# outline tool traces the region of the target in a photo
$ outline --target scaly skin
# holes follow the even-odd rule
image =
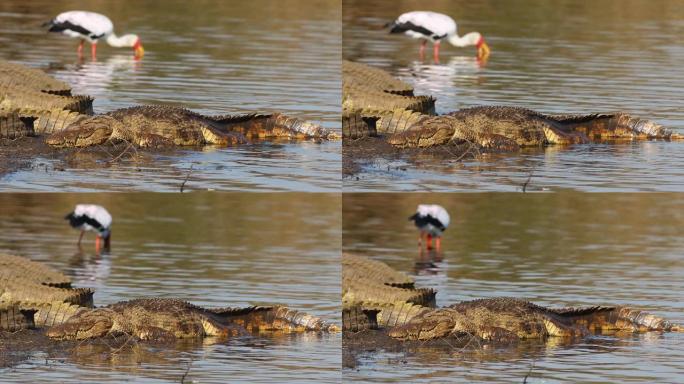
[[[348,253],[343,253],[342,258],[342,266],[344,273],[348,273],[349,278],[357,278],[372,280],[378,283],[397,287],[410,288],[414,288],[414,279],[403,273],[395,270],[384,263],[379,261],[369,259],[369,258]]]
[[[377,130],[376,125],[378,118],[368,117],[370,118],[365,118],[360,111],[355,110],[343,109],[342,120],[342,127],[343,137],[345,140],[352,139],[357,139],[365,137],[372,137],[377,136]]]
[[[67,84],[61,81],[55,79],[40,70],[31,68],[21,65],[0,60],[0,83],[8,85],[14,85],[29,90],[58,95],[68,96],[71,95],[71,87]]]
[[[430,96],[408,96],[398,95],[362,86],[343,84],[343,107],[352,110],[389,111],[396,109],[405,109],[426,114],[434,114],[434,108],[435,99]]]
[[[613,114],[569,115],[547,115],[526,109],[514,107],[474,107],[453,112],[447,115],[429,118],[403,132],[389,137],[388,143],[400,147],[428,147],[453,143],[471,142],[481,147],[505,151],[516,150],[521,147],[542,146],[553,144],[565,145],[586,143],[591,141],[623,139],[631,140],[640,139],[679,139],[684,138],[655,123],[619,113]]]
[[[411,289],[388,286],[372,280],[359,278],[343,270],[343,279],[342,283],[343,289],[343,302],[348,303],[376,302],[381,303],[392,303],[398,301],[405,301],[424,306],[434,306],[436,291],[427,288]]]
[[[63,288],[71,288],[71,278],[56,270],[46,265],[23,257],[5,254],[0,254],[0,276],[4,276],[11,275],[17,278],[21,278],[26,282],[33,282],[42,285]]]
[[[82,306],[93,306],[93,290],[85,288],[57,288],[39,284],[32,281],[28,281],[22,277],[16,277],[3,272],[0,276],[0,300],[18,302],[42,303],[57,301],[62,301]]]
[[[413,96],[413,87],[409,84],[395,78],[385,71],[362,64],[344,60],[342,64],[343,81],[351,85],[362,86],[382,91],[388,93],[407,96]]]
[[[48,336],[55,339],[81,340],[122,334],[131,335],[142,340],[154,340],[170,338],[191,338],[207,336],[235,336],[245,332],[266,331],[338,331],[337,327],[326,323],[315,317],[283,307],[254,307],[239,309],[230,308],[220,309],[205,309],[177,299],[137,299],[83,312],[72,317],[63,324],[51,327],[47,332]]]
[[[463,302],[448,307],[436,309],[416,317],[408,323],[390,330],[389,335],[400,340],[429,340],[447,337],[472,336],[485,340],[498,341],[510,341],[522,339],[545,339],[549,337],[583,337],[591,333],[623,331],[634,332],[657,331],[684,331],[681,326],[672,324],[658,317],[624,307],[597,307],[557,310],[544,308],[523,300],[511,298],[495,298]]]
[[[0,301],[0,330],[14,332],[23,329],[35,328],[34,319],[34,310],[22,308],[19,303]]]
[[[0,139],[8,139],[13,140],[21,137],[32,136],[35,134],[34,127],[34,118],[22,117],[16,110],[10,110],[0,109]]]
[[[93,97],[81,95],[71,96],[66,96],[50,94],[38,91],[29,90],[23,87],[9,86],[6,84],[0,84],[0,107],[7,109],[15,109],[22,108],[38,110],[62,109],[85,114],[93,114],[93,109],[92,105]]]
[[[290,138],[318,138],[325,139],[334,138],[335,134],[313,124],[279,114],[227,116],[209,117],[181,108],[166,106],[139,106],[118,110],[102,115],[78,121],[67,128],[48,137],[46,143],[59,147],[82,147],[102,144],[108,141],[127,141],[141,147],[186,146],[204,145],[208,144],[227,145],[241,144],[246,142],[246,137],[255,138],[285,137]]]
[[[348,305],[343,306],[342,317],[342,328],[343,332],[357,332],[369,329],[378,329],[377,317],[379,310],[375,309],[369,309],[365,308],[361,305]]]
[[[348,310],[348,323],[346,326],[343,320],[343,329],[355,329],[354,332],[365,329],[390,328],[406,324],[414,318],[422,315],[433,310],[432,308],[403,301],[389,302],[374,302],[367,301],[344,305]]]
[[[85,311],[91,310],[87,307],[63,301],[41,302],[32,303],[28,301],[22,301],[20,304],[22,308],[36,311],[33,318],[36,327],[41,328],[62,324],[72,317]]]

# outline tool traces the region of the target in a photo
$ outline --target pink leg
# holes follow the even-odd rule
[[[420,58],[422,62],[424,59],[425,53],[425,49],[427,42],[426,40],[422,40],[420,48]]]
[[[426,238],[427,250],[431,250],[432,248],[432,236],[429,234],[427,234]]]
[[[97,44],[91,44],[91,57],[94,61],[96,58],[96,52]]]
[[[423,234],[422,230],[419,234],[418,243],[419,247],[421,247],[422,249],[423,238]]]
[[[435,63],[439,64],[439,52],[440,42],[438,41],[434,43],[433,48],[433,58]]]
[[[80,234],[79,239],[77,245],[80,246],[82,239],[84,235],[85,231],[82,230]]]
[[[77,51],[79,58],[81,58],[83,54],[82,51],[83,53],[84,40],[81,40],[79,45],[77,49]]]
[[[101,245],[101,240],[102,238],[98,235],[96,238],[96,242],[95,244],[96,254],[98,254],[100,253]]]
[[[437,252],[441,252],[441,237],[436,237],[435,242],[436,243],[435,246]]]

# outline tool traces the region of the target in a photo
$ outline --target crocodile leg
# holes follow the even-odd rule
[[[14,303],[0,302],[0,331],[9,331],[11,332],[23,329],[35,328],[34,317],[35,310],[22,309],[18,303]]]

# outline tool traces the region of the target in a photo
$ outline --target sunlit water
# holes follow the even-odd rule
[[[340,84],[341,6],[337,1],[295,0],[281,3],[264,0],[246,2],[204,1],[100,2],[89,4],[88,9],[106,14],[112,19],[118,34],[135,33],[141,37],[146,53],[142,61],[135,61],[129,49],[117,49],[99,43],[97,62],[90,61],[88,49],[84,61],[79,63],[76,54],[77,41],[57,34],[48,34],[39,25],[65,10],[84,8],[81,2],[40,0],[28,2],[10,0],[0,3],[0,58],[48,70],[52,75],[71,84],[75,92],[95,96],[94,109],[97,114],[137,104],[167,104],[183,106],[205,114],[247,113],[257,111],[278,111],[320,123],[326,128],[339,129],[341,97]],[[17,172],[2,178],[2,188],[13,190],[65,191],[139,190],[168,191],[177,190],[192,165],[192,183],[187,186],[195,189],[332,191],[340,188],[340,142],[257,144],[236,148],[210,148],[204,151],[179,150],[172,155],[155,156],[139,165],[125,158],[111,167],[66,165],[50,159],[36,159],[35,163],[59,171],[45,173],[42,166]]]
[[[345,0],[343,10],[343,57],[385,69],[414,86],[417,94],[433,94],[437,99],[437,112],[442,113],[477,105],[506,105],[523,107],[550,113],[580,113],[625,111],[678,130],[684,129],[684,72],[681,65],[684,55],[681,37],[684,32],[684,10],[678,0],[664,0],[651,2],[610,0],[591,4],[579,0],[547,1],[427,1],[407,0],[397,3],[386,0],[359,1]],[[416,162],[408,157],[374,161],[358,174],[343,180],[346,190],[517,190],[532,171],[531,188],[570,188],[587,191],[684,190],[684,174],[679,166],[684,155],[684,143],[651,142],[607,146],[598,144],[576,146],[565,149],[552,148],[502,156],[488,156],[476,161],[457,162],[440,158]],[[484,35],[493,51],[487,63],[477,62],[474,48],[458,49],[446,43],[442,45],[441,63],[435,64],[429,54],[424,62],[419,61],[418,42],[402,35],[389,35],[381,26],[405,11],[430,10],[447,13],[456,19],[461,34],[476,30]]]
[[[501,296],[526,298],[544,306],[632,305],[679,323],[684,323],[684,305],[680,297],[684,291],[681,229],[684,224],[684,197],[677,194],[582,194],[568,192],[556,194],[373,194],[346,194],[343,199],[343,250],[366,255],[415,276],[417,286],[437,288],[437,305],[446,305],[475,298]],[[462,349],[458,348],[415,348],[405,351],[367,351],[356,354],[358,367],[342,371],[345,379],[383,382],[521,382],[529,372],[528,383],[568,382],[684,382],[684,335],[673,333],[652,333],[636,335],[592,337],[574,344],[525,342],[512,346]],[[420,255],[417,244],[418,232],[407,219],[419,203],[438,203],[450,212],[452,221],[443,238],[441,261],[428,254]]]
[[[207,307],[243,306],[280,303],[340,323],[339,299],[341,200],[338,194],[228,194],[196,193],[187,195],[133,194],[0,195],[0,252],[22,255],[49,264],[73,277],[73,286],[94,288],[96,306],[143,296],[176,297]],[[25,382],[29,376],[34,382],[178,382],[188,369],[187,382],[340,382],[340,335],[300,334],[246,338],[218,341],[209,339],[149,350],[143,346],[114,353],[79,352],[60,354],[37,349],[28,360],[17,366],[0,370],[1,382]],[[77,233],[62,219],[79,201],[104,204],[114,217],[111,253],[95,256],[93,234],[86,235],[81,253],[76,248]]]

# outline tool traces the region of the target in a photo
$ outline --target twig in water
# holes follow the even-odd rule
[[[527,373],[524,377],[523,382],[523,384],[526,384],[527,382],[528,377],[530,376],[535,365],[535,360],[532,360],[532,362],[530,366],[530,368]]]
[[[191,358],[188,362],[186,369],[180,379],[181,384],[184,384],[187,376],[188,375],[192,365],[193,361]]]
[[[191,167],[190,167],[186,176],[183,182],[181,183],[180,188],[180,193],[183,193],[185,185],[189,179],[190,176],[192,172],[194,164],[191,164]]]
[[[534,172],[534,166],[530,171],[526,180],[522,185],[522,192],[525,193],[526,193],[526,189],[530,182]]]

